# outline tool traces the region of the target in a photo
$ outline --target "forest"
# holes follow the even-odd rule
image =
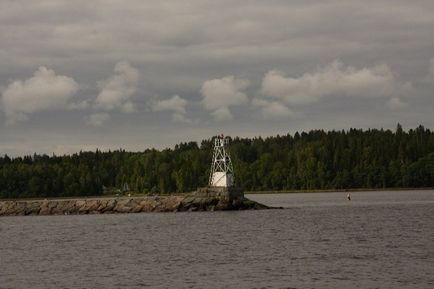
[[[235,137],[230,140],[230,152],[232,159],[236,184],[248,191],[312,190],[364,188],[368,189],[383,188],[411,188],[434,187],[434,133],[422,126],[406,131],[398,124],[395,131],[380,129],[353,129],[338,131],[313,130],[305,132],[267,137],[243,138]],[[128,152],[122,149],[113,151],[86,151],[64,156],[32,155],[12,158],[6,155],[0,156],[0,198],[60,197],[77,196],[95,196],[122,191],[126,187],[133,193],[161,194],[180,193],[193,191],[198,187],[207,185],[212,155],[212,139],[206,139],[199,144],[195,142],[180,143],[173,148],[164,150],[148,149],[142,152]]]

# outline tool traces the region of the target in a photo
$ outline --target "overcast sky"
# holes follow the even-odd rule
[[[123,148],[127,150],[140,151],[151,147],[166,148],[182,141],[205,139],[219,133],[235,136],[266,136],[313,129],[392,128],[399,122],[407,129],[421,124],[434,129],[434,4],[433,0],[347,1],[246,1],[234,0],[204,1],[122,1],[0,0],[0,154],[18,155],[38,153],[61,154],[86,150]]]

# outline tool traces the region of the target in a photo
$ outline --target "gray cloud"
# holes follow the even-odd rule
[[[421,124],[434,128],[434,120],[431,116],[434,106],[432,95],[433,63],[429,75],[427,69],[434,50],[434,3],[428,0],[367,2],[358,0],[338,1],[223,0],[219,1],[196,0],[176,1],[87,1],[45,0],[29,1],[4,1],[0,11],[0,88],[3,94],[14,81],[25,81],[38,67],[45,66],[74,80],[81,87],[63,102],[23,111],[12,105],[12,110],[17,123],[12,126],[0,126],[0,155],[4,152],[18,154],[29,151],[60,152],[92,147],[142,149],[149,146],[166,147],[183,140],[206,138],[219,132],[248,136],[292,132],[299,129],[362,127],[394,127],[399,120],[405,127]],[[174,110],[149,111],[152,98],[179,95],[189,104],[185,113]],[[233,82],[249,79],[249,85],[224,84],[223,78],[233,74]],[[211,80],[217,80],[217,88],[205,93],[201,88]],[[113,71],[113,64],[128,60],[130,68]],[[98,114],[109,114],[108,119],[98,122]],[[4,120],[7,112],[3,100],[0,104]],[[343,60],[341,66],[333,67],[334,59]],[[268,75],[267,90],[263,89],[264,75]],[[138,75],[137,82],[129,73],[135,69]],[[17,122],[22,117],[31,117],[33,121]],[[97,128],[90,123],[102,123]],[[232,88],[224,92],[225,85]]]

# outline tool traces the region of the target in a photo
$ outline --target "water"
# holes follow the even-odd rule
[[[352,201],[347,201],[345,193],[254,195],[248,197],[267,204],[282,206],[288,209],[238,212],[154,213],[118,215],[0,217],[0,288],[231,288],[434,288],[434,191],[413,191],[409,192],[368,192],[352,193]]]

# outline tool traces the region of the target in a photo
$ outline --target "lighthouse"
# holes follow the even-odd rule
[[[229,138],[223,135],[219,135],[213,138],[213,145],[214,143],[209,180],[207,186],[198,188],[194,194],[196,197],[225,200],[223,202],[230,202],[236,200],[244,200],[244,194],[243,189],[235,185],[234,178],[234,173],[231,158],[229,152]]]
[[[234,178],[232,162],[230,156],[228,149],[229,139],[224,137],[222,134],[214,138],[214,143],[213,156],[211,166],[209,181],[209,187],[234,187]]]

